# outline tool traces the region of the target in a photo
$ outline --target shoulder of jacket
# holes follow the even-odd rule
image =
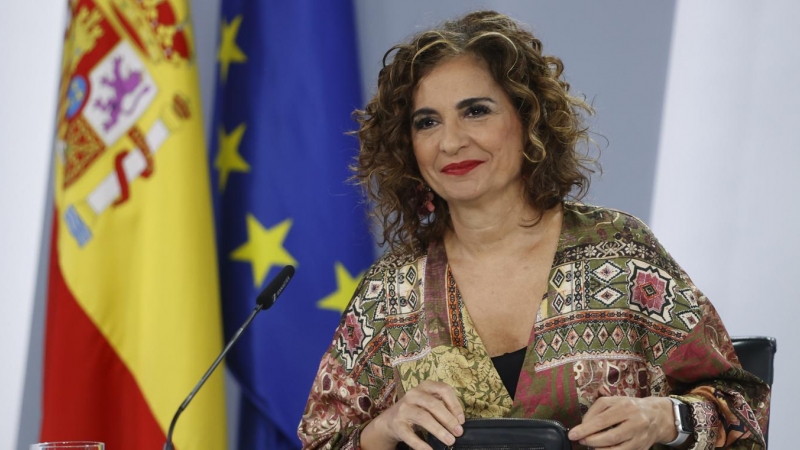
[[[406,251],[397,251],[395,252],[388,252],[381,256],[370,268],[368,272],[368,276],[373,277],[377,276],[378,274],[385,273],[389,271],[394,271],[401,270],[408,266],[416,265],[421,261],[425,259],[427,255],[424,253],[413,253]]]
[[[592,205],[576,202],[564,202],[565,215],[571,215],[577,218],[579,221],[594,224],[600,224],[604,223],[615,226],[622,227],[626,226],[634,228],[638,228],[649,229],[644,221],[632,214],[613,208]]]

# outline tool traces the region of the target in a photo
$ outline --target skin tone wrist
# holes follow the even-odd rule
[[[386,439],[386,434],[383,434],[375,429],[380,425],[377,423],[380,419],[380,415],[367,424],[367,426],[362,430],[360,438],[360,447],[364,450],[388,450],[396,448],[396,443]]]
[[[610,396],[606,393],[592,405],[584,416],[581,424],[569,431],[569,438],[583,445],[600,449],[610,448],[632,450],[652,447],[656,443],[670,442],[677,437],[672,403],[668,398],[658,397],[637,398],[620,396]]]
[[[405,442],[412,450],[428,450],[432,449],[416,434],[416,430],[425,430],[444,443],[450,445],[454,443],[456,437],[463,433],[464,413],[455,391],[452,387],[444,383],[427,380],[407,392],[397,403],[373,419],[362,431],[360,439],[360,447],[366,450],[394,450],[398,442]]]

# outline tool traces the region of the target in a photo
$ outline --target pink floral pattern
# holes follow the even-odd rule
[[[631,260],[626,264],[629,272],[630,307],[634,310],[639,311],[656,320],[663,323],[669,323],[672,319],[671,312],[674,307],[676,281],[673,276],[645,261]]]
[[[342,334],[343,340],[346,345],[345,349],[348,353],[353,354],[360,348],[364,337],[364,334],[355,316],[350,315],[345,318],[345,322],[343,327]]]
[[[665,289],[666,281],[659,279],[657,275],[645,273],[638,273],[633,290],[632,301],[638,304],[644,311],[659,313],[663,310],[666,302],[665,295]]]

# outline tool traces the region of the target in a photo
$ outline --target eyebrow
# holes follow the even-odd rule
[[[423,115],[434,115],[437,113],[434,109],[430,108],[420,108],[412,113],[411,117],[412,121],[416,116]]]
[[[480,102],[484,101],[496,104],[496,103],[492,98],[486,97],[477,97],[475,98],[468,98],[461,101],[457,103],[456,108],[461,109],[468,107]]]
[[[497,104],[492,98],[488,97],[475,97],[461,100],[456,105],[456,109],[463,109],[473,105],[480,102],[489,102],[493,104]],[[431,108],[420,108],[412,113],[411,117],[413,118],[419,115],[426,115],[437,114],[437,111]]]

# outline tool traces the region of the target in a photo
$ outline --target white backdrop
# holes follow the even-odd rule
[[[62,43],[65,3],[48,0],[0,0],[0,7],[0,106],[0,347],[3,360],[0,379],[0,448],[14,448],[19,425],[22,395],[39,256],[39,249],[45,214],[45,202],[52,138],[54,131],[56,96]]]
[[[762,2],[717,0],[709,2],[681,2],[677,8],[651,222],[657,236],[718,309],[731,335],[761,334],[777,337],[778,343],[769,439],[774,449],[794,448],[793,428],[799,396],[791,381],[800,368],[793,345],[800,337],[796,260],[800,247],[800,201],[796,198],[800,189],[798,140],[796,133],[800,125],[800,89],[797,84],[800,67],[800,5],[794,0],[774,0]]]

